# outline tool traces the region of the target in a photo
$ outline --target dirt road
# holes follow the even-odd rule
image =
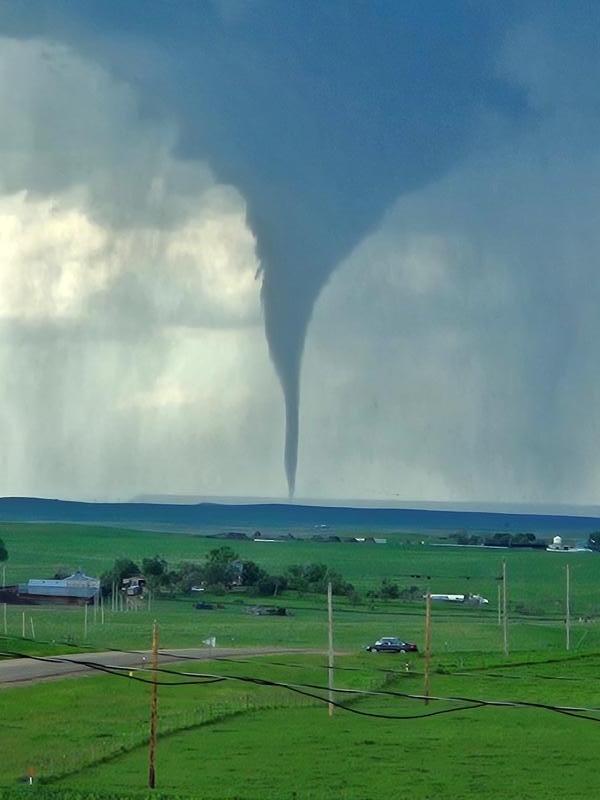
[[[150,658],[150,651],[137,651],[132,653],[114,652],[83,653],[46,657],[50,659],[65,659],[60,661],[41,661],[25,658],[0,660],[0,687],[31,684],[41,681],[70,677],[82,677],[86,675],[103,674],[82,662],[93,662],[106,666],[127,667],[148,666]],[[169,650],[169,655],[161,652],[160,659],[161,663],[177,662],[190,657],[200,661],[226,657],[242,657],[316,652],[302,649],[284,648],[189,648]]]

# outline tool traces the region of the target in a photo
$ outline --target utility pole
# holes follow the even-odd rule
[[[506,560],[503,558],[502,567],[503,604],[503,649],[505,657],[509,655],[508,628],[507,603],[507,579]]]
[[[570,566],[568,563],[566,566],[566,605],[565,610],[566,612],[565,617],[566,639],[566,650],[570,651],[570,636],[571,620],[570,597]]]
[[[7,566],[3,565],[2,570],[2,588],[5,588],[6,584],[6,567]]]
[[[7,635],[7,605],[5,602],[3,605],[3,616],[4,630],[4,634]]]
[[[329,698],[328,709],[329,717],[332,717],[334,712],[333,698],[334,694],[333,690],[334,684],[334,651],[333,628],[333,614],[332,591],[332,585],[330,580],[327,590],[328,614],[328,694]]]
[[[156,753],[158,709],[158,626],[155,620],[153,624],[152,641],[152,654],[151,659],[152,673],[151,696],[150,725],[148,787],[153,790],[156,785]]]
[[[102,593],[100,593],[100,605],[101,619],[101,623],[103,626],[105,622],[104,609],[104,602]]]
[[[498,624],[499,628],[502,624],[502,589],[501,585],[500,580],[498,580],[497,587],[497,604]]]
[[[25,616],[25,612],[23,610],[22,615],[22,638],[25,638],[26,632]]]
[[[430,688],[430,670],[431,648],[431,594],[429,589],[426,594],[425,619],[425,657],[424,680],[424,689],[423,693],[425,698],[425,704],[429,704]]]
[[[30,617],[30,622],[32,637],[33,640],[35,640],[35,631],[33,617]]]
[[[87,640],[88,630],[88,608],[87,601],[84,601],[84,640]]]

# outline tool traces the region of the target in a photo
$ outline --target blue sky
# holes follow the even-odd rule
[[[0,10],[0,111],[10,122],[0,139],[0,219],[15,242],[5,258],[0,350],[8,374],[3,392],[6,493],[121,496],[136,492],[281,495],[288,493],[281,461],[284,448],[288,484],[294,485],[299,436],[298,495],[457,500],[593,502],[597,475],[598,389],[594,368],[597,239],[595,213],[598,160],[598,8],[587,3],[289,2],[252,1],[141,3],[6,2]],[[81,439],[85,444],[75,461],[65,460],[65,447]],[[167,452],[168,475],[157,464]],[[35,303],[23,300],[33,284]]]

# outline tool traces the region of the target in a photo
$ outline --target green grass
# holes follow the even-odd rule
[[[0,777],[0,785],[13,785],[32,767],[38,778],[47,781],[60,775],[74,776],[86,766],[135,749],[147,741],[149,697],[149,685],[131,679],[128,672],[123,677],[107,676],[56,681],[0,690],[2,725],[0,729],[0,749],[3,767]],[[229,681],[217,684],[160,687],[160,734],[203,725],[208,721],[230,719],[258,708],[294,707],[307,703],[307,699],[278,688],[258,686],[240,681]],[[299,656],[278,656],[277,662],[301,665],[293,667],[274,666],[266,659],[254,659],[249,663],[221,662],[184,663],[170,668],[224,675],[248,675],[276,680],[299,680],[312,683],[322,683],[327,673],[319,666],[324,660],[318,656]],[[372,689],[385,682],[385,673],[352,671],[345,675],[349,686]],[[364,657],[343,659],[343,664],[352,667],[360,666]],[[168,680],[167,674],[161,674],[160,680]]]
[[[512,648],[537,649],[560,647],[564,639],[562,624],[566,559],[571,565],[575,647],[600,647],[599,631],[596,623],[577,623],[579,617],[600,615],[600,558],[594,554],[563,556],[542,551],[442,548],[431,545],[408,546],[403,538],[390,536],[388,545],[359,545],[297,541],[258,545],[248,541],[231,543],[243,558],[252,558],[273,573],[293,563],[324,562],[340,571],[363,591],[378,585],[384,576],[396,580],[401,587],[416,584],[424,590],[429,582],[432,591],[477,592],[490,598],[490,606],[481,610],[435,606],[434,643],[439,650],[498,650],[502,641],[496,622],[496,595],[502,557],[507,559]],[[193,610],[193,598],[157,601],[150,612],[111,613],[106,607],[104,625],[89,612],[86,644],[98,649],[109,647],[149,647],[152,619],[159,620],[164,647],[199,645],[207,636],[216,636],[219,645],[269,645],[317,647],[325,644],[325,597],[300,598],[288,592],[276,602],[293,607],[293,618],[257,618],[247,615],[232,595],[221,599],[227,607],[207,613]],[[182,560],[200,559],[219,542],[212,539],[180,534],[148,533],[99,527],[35,524],[3,524],[0,533],[10,552],[7,568],[7,582],[17,582],[33,576],[49,577],[60,565],[98,575],[118,557],[125,556],[138,560],[159,552],[173,565]],[[336,598],[336,640],[340,648],[354,650],[380,635],[395,635],[422,641],[422,604],[367,602],[352,608],[345,599]],[[7,607],[7,631],[13,636],[21,636],[23,610],[26,617],[26,636],[31,636],[31,619],[37,640],[84,642],[84,609],[46,606]],[[236,598],[251,603],[253,598]]]
[[[191,601],[164,601],[155,604],[151,612],[106,614],[105,625],[89,622],[88,639],[84,640],[83,611],[79,609],[32,607],[27,609],[27,616],[33,618],[37,639],[58,643],[48,649],[41,643],[26,642],[36,653],[73,652],[82,647],[71,648],[59,642],[88,643],[90,649],[102,650],[114,647],[125,649],[150,649],[152,620],[158,620],[161,632],[161,648],[201,646],[204,639],[215,635],[218,646],[236,647],[255,646],[325,648],[327,642],[326,609],[296,609],[293,617],[257,617],[246,614],[241,606],[232,606],[212,612],[195,611]],[[373,613],[365,608],[350,609],[343,613],[336,605],[335,632],[337,648],[346,651],[356,651],[381,635],[397,635],[423,645],[423,614],[406,616],[391,609]],[[439,653],[470,650],[500,652],[502,645],[501,629],[488,617],[461,618],[459,614],[442,616],[433,613],[433,646]],[[518,620],[510,623],[511,650],[554,649],[564,645],[564,632],[562,622]],[[572,634],[573,648],[600,648],[600,624],[594,623],[574,623]],[[17,638],[21,630],[21,610],[17,607],[8,607],[8,630],[12,637],[7,641],[0,634],[0,652],[22,650],[23,641]]]
[[[229,683],[216,686],[160,689],[161,729],[158,751],[158,788],[164,795],[229,800],[342,797],[348,800],[398,794],[399,788],[420,800],[445,796],[467,798],[588,798],[598,795],[596,724],[539,710],[484,708],[417,720],[374,719],[339,710],[330,721],[324,705],[308,705],[279,690]],[[56,790],[125,796],[143,794],[146,780],[148,688],[113,678],[90,678],[3,692],[4,720],[0,743],[4,763],[16,765],[2,781],[9,786],[29,765]],[[556,662],[530,652],[519,667],[490,656],[462,654],[438,658],[433,666],[446,672],[459,670],[461,675],[433,672],[433,694],[599,706],[600,690],[595,679],[600,667],[600,653]],[[305,669],[275,667],[267,663],[237,665],[220,663],[209,668],[223,674],[251,674],[305,682],[324,682],[325,672],[315,667],[315,658],[295,658],[292,663],[305,662]],[[390,656],[372,659],[364,656],[341,661],[344,666],[361,667],[364,672],[338,672],[337,685],[375,687],[385,676],[371,667],[398,668],[399,661]],[[418,714],[428,711],[420,701],[380,698],[357,701],[353,708],[379,713]],[[386,687],[417,693],[423,688],[421,675],[401,675]],[[431,703],[429,710],[453,707],[451,702]],[[417,673],[423,668],[419,656],[411,662]],[[46,724],[35,728],[41,712]],[[27,708],[19,701],[26,692]]]
[[[401,586],[426,584],[426,579],[410,578],[412,574],[431,575],[430,587],[433,592],[471,592],[483,594],[494,604],[502,558],[507,559],[511,601],[525,604],[532,612],[560,614],[563,606],[564,569],[567,558],[572,567],[573,607],[580,614],[600,614],[600,594],[596,591],[600,578],[600,558],[594,554],[585,553],[566,556],[540,551],[437,547],[433,544],[407,545],[404,537],[391,534],[386,545],[295,541],[257,544],[251,541],[229,542],[242,558],[252,559],[271,572],[280,572],[293,563],[323,562],[339,571],[362,591],[378,585],[383,577],[394,578]],[[112,564],[116,557],[129,557],[137,561],[159,553],[172,564],[185,560],[198,560],[224,541],[204,537],[170,533],[153,533],[92,526],[53,524],[4,524],[0,525],[0,538],[4,539],[10,554],[6,567],[8,584],[34,577],[51,577],[58,567],[82,568],[91,575],[98,575]]]
[[[326,711],[280,689],[228,682],[211,686],[160,689],[159,790],[169,797],[299,799],[344,798],[350,800],[405,793],[414,798],[589,798],[597,795],[595,724],[534,710],[485,708],[414,721],[377,720],[341,712],[329,721]],[[390,536],[388,546],[297,542],[257,545],[251,542],[230,543],[244,558],[252,558],[273,573],[291,564],[317,561],[329,564],[364,591],[389,576],[403,586],[428,582],[411,574],[429,575],[432,591],[474,591],[490,598],[489,609],[433,607],[434,693],[600,706],[600,621],[579,619],[600,614],[600,559],[594,555],[561,556],[544,552],[458,549],[406,545]],[[53,792],[73,792],[71,798],[145,796],[148,687],[122,678],[88,677],[0,690],[0,783],[12,797],[19,797],[18,780],[30,766],[47,781],[38,797],[60,797]],[[293,609],[294,617],[255,617],[245,613],[242,602],[257,602],[251,598],[221,597],[224,609],[196,612],[193,598],[156,600],[151,611],[116,613],[105,610],[105,625],[89,611],[87,644],[92,648],[149,648],[152,620],[159,620],[162,647],[197,646],[210,635],[220,646],[327,647],[325,598],[287,594],[276,601]],[[8,581],[50,576],[62,564],[97,575],[121,555],[137,559],[158,553],[172,563],[202,558],[216,541],[199,537],[58,525],[0,525],[9,552]],[[335,646],[348,654],[341,663],[361,670],[337,673],[338,685],[374,687],[387,678],[381,667],[403,665],[407,659],[360,654],[361,646],[382,635],[398,635],[423,645],[423,608],[421,603],[364,603],[356,607],[335,598]],[[63,642],[83,643],[85,614],[81,608],[8,607],[8,639],[0,638],[0,651],[68,652]],[[276,661],[302,663],[304,668],[271,666],[267,657],[250,665],[218,664],[209,667],[220,674],[251,674],[288,681],[325,682],[319,656],[278,656]],[[508,565],[511,659],[501,657],[502,633],[496,622],[496,586],[503,556]],[[565,565],[568,557],[572,575],[573,653],[565,660],[563,614]],[[410,714],[424,707],[409,700],[361,700],[355,708]],[[402,675],[394,685],[401,690],[421,691],[422,677]],[[28,633],[33,619],[37,642],[20,639],[23,609]],[[410,660],[418,672],[424,667],[421,655]],[[482,667],[497,677],[484,677]]]

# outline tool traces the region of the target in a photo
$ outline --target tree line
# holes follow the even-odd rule
[[[460,545],[478,545],[498,547],[527,548],[546,548],[546,540],[538,539],[534,533],[517,533],[499,532],[483,536],[475,534],[469,534],[465,529],[449,535],[449,539]]]
[[[230,546],[221,546],[210,551],[202,562],[185,561],[172,568],[159,554],[142,560],[139,564],[128,558],[117,559],[111,568],[101,575],[101,591],[105,596],[110,594],[114,585],[121,587],[123,579],[143,575],[149,590],[154,593],[177,594],[189,594],[193,587],[200,587],[217,594],[230,592],[236,587],[242,587],[260,596],[276,596],[284,590],[295,590],[300,593],[325,593],[331,581],[333,594],[355,598],[356,590],[340,573],[323,564],[315,563],[307,565],[290,565],[281,574],[271,574],[252,560],[242,560]]]

